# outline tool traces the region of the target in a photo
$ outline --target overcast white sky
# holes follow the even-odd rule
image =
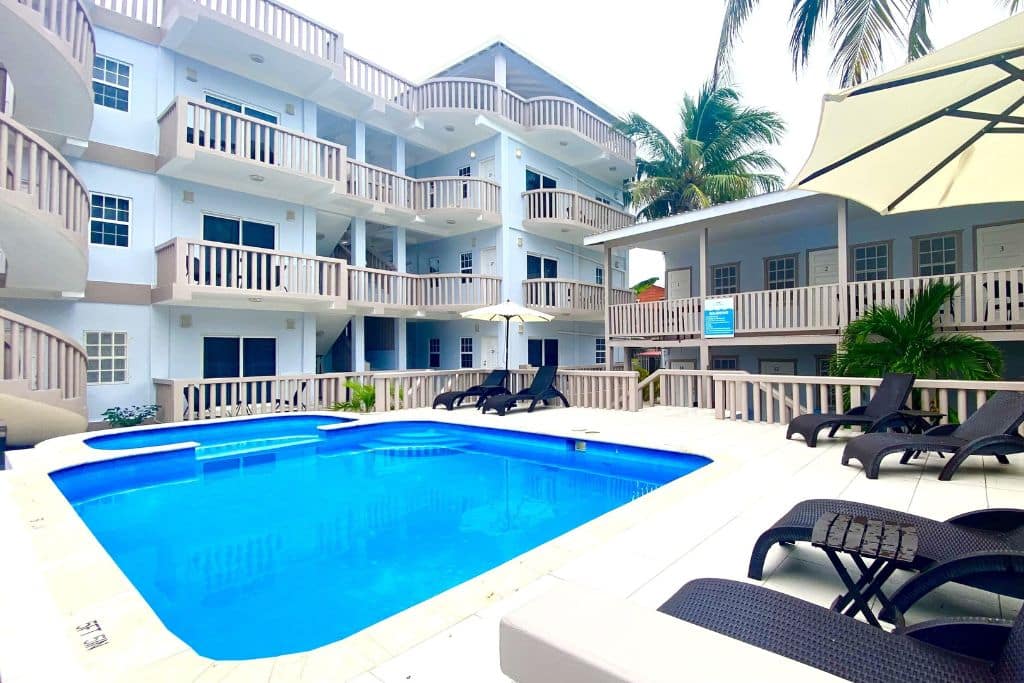
[[[497,38],[502,38],[615,114],[636,111],[670,134],[677,130],[678,108],[684,92],[695,93],[711,73],[724,5],[724,0],[643,0],[627,3],[602,0],[518,0],[498,3],[491,0],[400,0],[360,2],[288,0],[295,8],[343,33],[346,47],[405,77],[418,82]],[[765,107],[781,113],[789,132],[774,154],[785,165],[787,181],[798,172],[814,138],[822,93],[837,87],[828,75],[829,47],[822,39],[808,69],[794,77],[788,50],[790,0],[763,0],[748,23],[735,57],[734,82],[749,105]],[[933,42],[940,47],[1001,20],[1006,14],[990,0],[940,0],[934,3]],[[660,253],[635,250],[631,257],[629,284],[663,273],[664,265]]]

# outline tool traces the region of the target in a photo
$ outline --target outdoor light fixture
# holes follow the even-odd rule
[[[455,127],[454,126],[449,124],[444,126],[444,130],[450,133],[454,132],[455,131]]]
[[[251,181],[259,183],[264,181],[264,177],[260,175],[256,174],[251,174],[249,177]]]
[[[318,232],[315,234],[317,242],[322,240],[325,239],[325,234],[320,232]]]
[[[522,149],[518,148],[517,148],[514,153],[516,158],[518,159],[522,158],[523,153]]]
[[[615,166],[611,166],[607,169],[611,172],[615,172],[617,169],[617,167]]]
[[[248,301],[254,303],[259,303],[263,301],[263,299],[259,297],[250,297],[249,296]]]
[[[559,145],[563,147],[567,147],[568,146],[568,142],[566,141],[559,141]]]
[[[469,152],[469,157],[472,159],[476,158],[477,155],[474,149]]]
[[[254,53],[249,55],[250,60],[254,63],[259,64],[263,64],[265,60],[263,56],[259,54]]]
[[[449,225],[453,225],[457,222],[453,219],[447,219],[446,222]]]

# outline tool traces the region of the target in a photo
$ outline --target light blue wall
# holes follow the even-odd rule
[[[443,239],[409,245],[407,249],[407,260],[408,272],[424,274],[429,272],[429,260],[435,257],[439,259],[441,273],[460,273],[461,254],[470,251],[473,255],[474,272],[478,273],[482,272],[483,266],[480,255],[481,250],[495,246],[501,228],[480,231]]]
[[[173,59],[172,54],[157,47],[99,28],[95,28],[96,54],[127,62],[132,67],[129,90],[129,112],[123,112],[103,106],[94,106],[94,116],[90,139],[97,142],[155,154],[158,142],[157,114],[171,101],[169,96],[161,98],[160,84],[171,82]]]
[[[471,167],[471,176],[480,177],[479,168],[480,162],[489,158],[494,158],[499,139],[497,135],[488,139],[435,158],[423,163],[407,167],[407,175],[417,178],[422,178],[457,175],[459,169],[467,166]],[[470,151],[477,153],[475,159],[470,156]]]

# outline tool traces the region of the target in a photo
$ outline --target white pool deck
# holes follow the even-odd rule
[[[433,419],[678,450],[710,456],[716,462],[476,578],[341,641],[304,653],[244,662],[218,662],[201,657],[166,630],[46,476],[48,471],[83,461],[86,452],[73,446],[13,453],[14,470],[0,473],[0,678],[6,683],[45,681],[247,681],[470,682],[507,681],[498,666],[498,623],[504,614],[566,581],[654,609],[688,579],[709,576],[745,579],[749,552],[757,536],[799,499],[833,497],[863,501],[942,519],[964,511],[988,507],[1024,507],[1024,456],[1011,457],[1010,467],[986,458],[969,459],[950,483],[936,479],[942,463],[935,458],[901,466],[896,455],[888,458],[877,481],[866,480],[859,467],[839,464],[843,441],[822,439],[815,450],[784,438],[784,427],[714,420],[709,410],[654,408],[632,413],[585,409],[548,409],[499,417],[468,410],[453,412],[418,410],[374,416],[369,419]],[[821,552],[805,546],[774,549],[767,562],[764,585],[826,605],[840,592],[841,583]],[[716,658],[729,668],[715,670],[719,681],[733,674],[759,675],[759,680],[817,678],[815,671],[783,659],[767,671],[746,645],[717,635],[713,647],[678,644],[679,662]],[[1013,618],[1021,602],[963,587],[945,586],[906,615],[912,623],[941,613]],[[75,630],[95,620],[108,642],[89,650],[85,642],[98,634]]]

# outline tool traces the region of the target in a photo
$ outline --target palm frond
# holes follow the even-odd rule
[[[862,83],[881,68],[883,54],[883,41],[887,38],[897,41],[904,40],[890,4],[892,0],[846,0],[836,7],[836,12],[830,23],[833,41],[836,50],[831,67],[832,73],[839,76],[843,88]]]
[[[758,3],[758,0],[726,0],[726,4],[715,61],[713,68],[711,82],[714,87],[728,81],[733,47],[738,40],[742,27]]]
[[[907,60],[912,61],[930,52],[934,47],[928,32],[932,11],[931,0],[911,0],[909,15],[910,22],[907,37]]]
[[[793,25],[793,30],[790,40],[790,48],[794,72],[798,72],[800,68],[805,67],[808,61],[810,50],[817,31],[826,20],[832,9],[832,0],[794,0],[790,15],[790,20]]]
[[[997,0],[997,3],[1005,6],[1008,10],[1010,14],[1015,13],[1024,7],[1024,0]]]

